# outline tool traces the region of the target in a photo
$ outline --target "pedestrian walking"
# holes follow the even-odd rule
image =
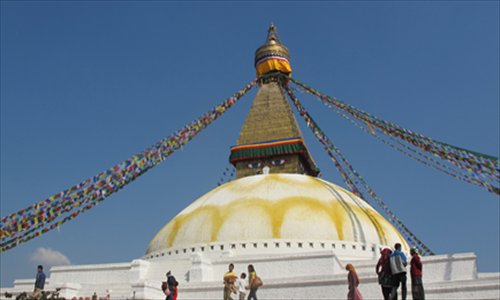
[[[406,284],[407,278],[406,273],[407,259],[405,255],[401,250],[401,243],[396,243],[394,247],[395,249],[391,255],[390,260],[391,271],[394,282],[391,292],[390,299],[393,300],[397,299],[397,289],[401,283],[401,299],[406,300],[407,293],[407,289]]]
[[[37,271],[35,283],[34,288],[33,298],[38,299],[41,297],[43,292],[45,283],[46,277],[43,271],[43,267],[42,265],[38,265],[37,267]]]
[[[177,291],[178,283],[178,282],[175,277],[170,270],[166,273],[167,279],[168,287],[170,291],[170,298],[167,299],[170,300],[175,300],[177,299],[177,295],[178,289]]]
[[[261,280],[257,275],[254,267],[251,263],[247,268],[248,269],[249,277],[249,287],[250,291],[247,300],[257,300],[257,296],[256,293],[258,289],[262,284]]]
[[[413,300],[425,300],[425,296],[422,279],[422,264],[417,248],[413,248],[410,250],[410,254],[412,257],[410,264],[411,283]]]
[[[243,273],[239,276],[241,277],[237,279],[235,284],[238,292],[239,298],[239,300],[245,300],[246,294],[247,294],[245,286],[245,281],[246,275],[247,274]]]
[[[392,288],[393,284],[391,271],[390,264],[390,257],[392,252],[389,248],[385,248],[380,251],[380,255],[381,254],[376,266],[376,273],[378,276],[378,281],[381,286],[383,296],[385,300],[390,300],[390,295]]]
[[[348,272],[348,289],[347,300],[361,300],[363,299],[361,294],[358,288],[359,284],[359,278],[355,269],[353,265],[352,264],[348,264],[346,265],[346,269]]]
[[[237,276],[235,272],[233,272],[234,268],[234,266],[231,262],[228,267],[228,272],[225,273],[223,277],[224,286],[223,299],[226,300],[233,300],[232,296],[231,298],[231,293],[236,291],[235,286],[235,282],[237,278]]]

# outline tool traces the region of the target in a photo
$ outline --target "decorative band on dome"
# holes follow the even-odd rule
[[[256,53],[254,63],[255,66],[263,59],[274,56],[286,59],[288,61],[290,60],[290,56],[287,49],[286,52],[284,47],[280,47],[280,48],[273,47],[273,49],[268,49],[262,50],[260,49],[256,51]]]

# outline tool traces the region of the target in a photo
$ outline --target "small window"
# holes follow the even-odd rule
[[[325,248],[325,243],[322,243],[320,244],[322,248]]]
[[[312,248],[314,248],[314,244],[311,242],[310,241],[309,246]]]
[[[375,247],[373,247],[371,248],[372,252],[375,252]]]
[[[253,247],[256,248],[257,248],[257,243],[253,243]]]
[[[287,247],[291,247],[291,243],[289,242],[287,242],[286,245]]]
[[[195,252],[195,248],[191,248],[191,251],[194,252]]]
[[[240,245],[243,247],[241,248],[246,248],[246,244],[244,243]]]
[[[162,253],[161,252],[161,256],[164,256],[166,254]]]
[[[366,246],[362,246],[362,250],[365,251],[366,251]]]
[[[334,248],[335,250],[336,246],[335,244],[334,244],[332,244],[332,248]]]
[[[224,250],[224,245],[220,245],[220,250]]]
[[[178,250],[175,250],[175,254],[178,254],[179,253]]]
[[[169,250],[168,255],[171,255],[173,253],[170,251]]]
[[[266,248],[269,246],[267,245],[269,244],[265,243],[262,245]]]
[[[201,247],[201,251],[203,252],[205,248],[206,247]]]
[[[183,253],[186,253],[188,251],[185,249],[183,249]]]
[[[346,245],[344,244],[342,244],[342,249],[346,249]]]
[[[214,246],[212,244],[210,247],[211,250],[214,250]]]
[[[231,244],[231,249],[235,249],[236,247],[236,245],[235,244]]]
[[[302,248],[302,243],[298,243],[298,247],[301,248]]]
[[[279,248],[280,245],[277,241],[275,244],[275,248]]]
[[[354,249],[356,249],[356,245],[352,245],[352,249],[356,250]]]

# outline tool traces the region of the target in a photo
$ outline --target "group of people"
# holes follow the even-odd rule
[[[223,297],[224,300],[235,300],[231,297],[233,293],[238,295],[240,300],[245,300],[245,296],[248,300],[257,300],[257,296],[256,294],[259,287],[262,286],[262,280],[257,275],[254,266],[250,264],[247,268],[248,272],[248,284],[245,284],[246,274],[242,272],[239,278],[234,271],[234,266],[231,262],[228,267],[228,272],[225,273],[223,277],[224,288]],[[249,289],[248,296],[247,296],[247,292]]]
[[[406,285],[407,279],[407,256],[401,251],[402,247],[400,243],[396,243],[393,250],[385,248],[380,251],[381,255],[376,266],[376,272],[378,276],[378,282],[381,286],[383,296],[385,300],[398,300],[398,295],[397,291],[401,284],[401,296],[402,300],[406,300],[407,294],[407,289]],[[246,273],[241,273],[239,278],[234,271],[234,266],[231,262],[228,267],[228,272],[225,273],[223,279],[224,287],[223,300],[234,300],[231,294],[237,294],[240,300],[257,300],[257,290],[262,284],[262,280],[257,275],[254,266],[250,264],[247,268],[248,272],[248,284],[245,282],[247,277]],[[409,251],[411,256],[410,267],[411,283],[413,300],[425,300],[424,290],[422,280],[422,263],[419,255],[417,249],[413,248]],[[346,269],[348,272],[348,300],[362,300],[362,296],[358,288],[359,284],[359,278],[353,264],[347,264]],[[178,282],[169,270],[166,274],[167,280],[162,283],[162,291],[166,296],[166,300],[177,300],[178,292]],[[43,272],[43,266],[39,265],[37,269],[34,292],[33,296],[36,298],[40,297],[44,288],[46,275]]]
[[[376,266],[376,272],[378,276],[378,281],[381,286],[384,300],[398,300],[397,290],[401,284],[401,299],[406,300],[407,294],[407,289],[406,285],[407,279],[407,260],[406,256],[401,250],[401,244],[397,243],[394,247],[394,251],[387,248],[381,250],[381,255]],[[413,248],[410,251],[411,258],[410,265],[410,269],[412,292],[413,300],[424,300],[425,298],[424,290],[422,280],[422,263],[419,255],[417,249]]]
[[[407,260],[406,255],[401,251],[402,245],[397,242],[394,247],[394,251],[388,248],[382,249],[380,252],[381,255],[376,266],[376,272],[378,276],[378,281],[381,286],[384,300],[398,300],[398,295],[397,291],[401,284],[401,299],[406,300],[407,294],[407,289],[406,285],[407,277]],[[422,263],[417,250],[413,247],[410,251],[411,258],[410,270],[413,300],[425,300],[424,290],[422,280]],[[359,284],[359,278],[352,264],[347,264],[346,269],[348,272],[348,291],[347,300],[362,300],[362,296],[358,288]]]

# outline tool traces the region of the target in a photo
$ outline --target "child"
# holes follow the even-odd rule
[[[236,280],[236,285],[239,295],[239,300],[245,300],[246,292],[245,285],[245,281],[246,275],[247,274],[243,273],[239,276],[241,277]]]

